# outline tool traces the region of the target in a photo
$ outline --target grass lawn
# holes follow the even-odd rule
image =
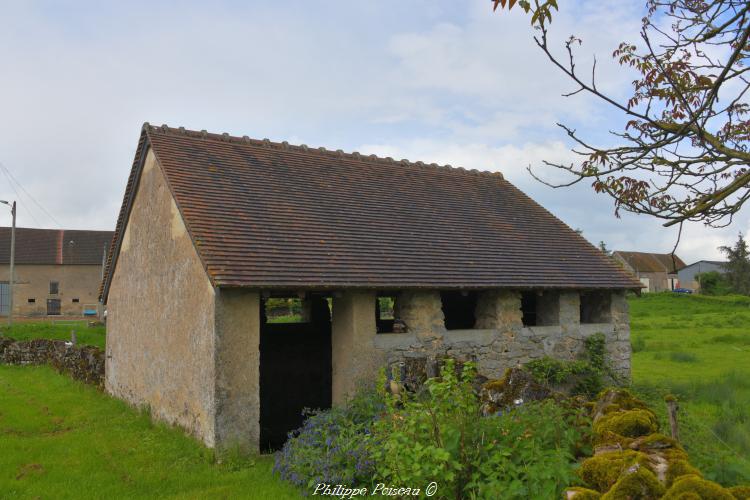
[[[0,335],[13,338],[17,340],[26,340],[38,338],[50,339],[71,340],[71,331],[75,331],[78,344],[91,345],[105,349],[106,326],[101,326],[89,327],[87,321],[83,320],[80,321],[72,321],[56,322],[48,321],[18,322],[13,324],[10,328],[5,324],[0,326]]]
[[[692,461],[710,478],[725,484],[750,483],[750,298],[733,296],[724,297],[670,294],[647,294],[630,300],[631,314],[631,340],[633,347],[632,371],[634,388],[664,417],[665,407],[662,397],[670,392],[677,395],[680,402],[681,439],[690,453]]]
[[[164,425],[151,423],[149,416],[133,410],[125,404],[59,374],[47,367],[14,367],[0,365],[0,498],[213,498],[243,498],[274,499],[301,498],[299,492],[271,474],[272,457],[264,456],[250,461],[228,456],[218,464],[212,451],[201,446],[178,430]]]

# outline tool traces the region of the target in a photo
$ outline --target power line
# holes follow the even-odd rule
[[[44,213],[57,225],[59,229],[62,229],[62,226],[58,220],[53,216],[32,196],[15,178],[8,168],[0,161],[0,166],[5,172],[7,176],[9,176],[37,207]]]
[[[16,198],[20,205],[25,206],[19,193],[10,177],[4,168],[2,170],[8,180],[10,186],[16,194]],[[27,210],[26,213],[28,213],[35,222],[37,226],[42,227],[38,220],[34,215],[33,212]],[[2,165],[0,163],[0,168]]]

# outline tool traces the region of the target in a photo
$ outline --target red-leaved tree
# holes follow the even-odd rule
[[[621,43],[611,54],[619,63],[637,71],[629,100],[620,101],[602,92],[596,85],[596,66],[581,71],[576,67],[575,50],[583,41],[572,35],[565,44],[565,57],[559,58],[550,51],[548,35],[554,12],[558,9],[557,0],[492,0],[495,8],[511,9],[517,4],[531,16],[531,24],[537,31],[534,40],[547,57],[575,83],[576,89],[567,96],[583,92],[591,94],[622,112],[623,121],[613,133],[617,138],[615,147],[598,147],[570,126],[558,124],[573,141],[580,160],[570,164],[544,162],[549,166],[567,172],[572,176],[569,182],[558,184],[546,182],[532,171],[535,178],[555,187],[563,187],[589,180],[595,190],[610,195],[614,200],[616,214],[621,210],[654,216],[665,220],[665,227],[688,220],[698,220],[715,227],[728,225],[750,196],[750,119],[747,98],[750,25],[748,0],[646,0],[639,41]]]

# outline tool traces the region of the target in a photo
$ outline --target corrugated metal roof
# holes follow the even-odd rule
[[[340,152],[166,127],[153,127],[145,124],[118,223],[110,259],[115,265],[119,244],[145,154],[150,146],[154,151],[209,276],[217,286],[300,289],[361,287],[374,288],[637,288],[641,286],[592,245],[496,173],[472,171]]]
[[[16,244],[15,263],[19,265],[51,265],[57,264],[74,265],[101,265],[104,252],[109,246],[114,233],[110,231],[66,230],[26,228],[16,228]],[[0,264],[8,264],[10,259],[11,227],[0,227]]]

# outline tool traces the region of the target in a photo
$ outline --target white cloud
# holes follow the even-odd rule
[[[65,227],[111,229],[114,225],[142,121],[319,145],[504,172],[511,181],[595,242],[602,238],[614,247],[660,251],[669,250],[675,232],[662,230],[657,222],[639,218],[614,219],[610,200],[593,194],[588,186],[553,191],[530,179],[524,168],[539,165],[543,159],[569,161],[573,158],[554,123],[562,119],[593,135],[604,137],[613,115],[593,100],[559,97],[574,88],[534,45],[527,19],[518,11],[493,14],[488,1],[431,0],[363,2],[327,0],[312,7],[309,1],[225,3],[185,2],[180,9],[138,0],[124,5],[101,2],[58,4],[23,2],[4,6],[5,29],[0,32],[0,57],[5,67],[0,82],[0,161],[12,169],[21,182]],[[553,24],[557,47],[572,32],[584,38],[579,67],[587,72],[595,51],[599,57],[600,87],[620,96],[627,92],[629,84],[609,56],[619,41],[637,36],[642,3],[607,0],[599,2],[566,2]],[[736,229],[713,233],[698,227],[682,238],[685,251],[696,256],[710,255],[721,238],[733,239]],[[22,196],[18,223],[33,227],[32,211],[45,227],[54,224]],[[17,196],[0,174],[0,199]],[[749,227],[745,217],[736,227]]]

